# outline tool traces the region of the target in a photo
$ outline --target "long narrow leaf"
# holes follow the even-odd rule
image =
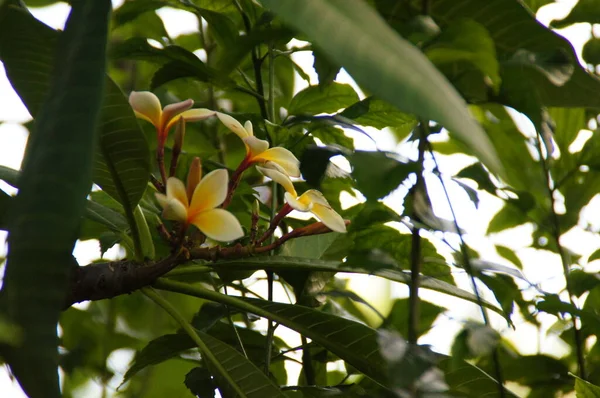
[[[197,345],[207,366],[215,378],[223,396],[227,397],[250,398],[284,398],[285,396],[275,384],[253,364],[234,349],[226,344],[204,333],[195,330],[171,304],[153,289],[144,288],[143,293],[166,311],[180,324],[182,328]]]
[[[12,370],[29,397],[59,397],[57,324],[68,285],[70,267],[74,266],[72,253],[92,178],[92,163],[96,126],[104,91],[105,53],[108,21],[111,5],[109,0],[75,2],[63,33],[52,56],[45,61],[55,63],[49,91],[36,116],[36,133],[30,137],[10,227],[8,259],[3,289],[8,316],[23,329],[23,344],[9,350],[7,357]],[[4,14],[0,26],[6,26],[7,18]],[[31,65],[21,66],[30,69]]]
[[[341,64],[358,82],[379,97],[386,100],[404,111],[413,113],[423,118],[436,120],[442,124],[472,149],[486,165],[499,174],[502,169],[493,146],[485,133],[469,114],[465,102],[453,87],[445,78],[418,49],[398,35],[375,11],[362,0],[329,1],[319,0],[260,0],[263,4],[271,9],[287,23],[305,34],[327,53],[331,60]]]
[[[211,264],[214,268],[225,270],[255,270],[266,269],[276,272],[289,269],[319,271],[344,272],[376,275],[400,283],[409,284],[411,280],[410,273],[395,269],[385,268],[374,270],[346,266],[341,262],[299,257],[270,256],[268,257],[256,257],[236,260],[222,261]],[[421,276],[421,287],[446,294],[478,304],[477,297],[473,294],[443,281],[427,276]],[[207,271],[206,267],[189,266],[191,267],[181,267],[170,272],[167,276],[179,276],[187,274],[202,273]],[[483,305],[506,318],[506,314],[500,308],[484,300]]]
[[[103,98],[98,127],[97,145],[93,155],[93,181],[123,205],[132,232],[132,236],[140,252],[139,235],[134,218],[133,211],[146,189],[150,171],[150,158],[148,146],[127,99],[119,88],[109,77],[105,77],[105,93]],[[35,119],[51,86],[52,80],[53,55],[56,48],[59,33],[35,19],[26,9],[11,5],[4,8],[0,17],[0,58],[4,64],[9,80]]]
[[[161,278],[156,282],[155,287],[185,294],[222,303],[272,320],[298,332],[327,349],[369,377],[383,385],[388,384],[385,362],[381,355],[377,337],[377,331],[365,325],[306,307],[254,299],[232,297],[192,285]],[[498,383],[481,370],[465,362],[458,361],[464,370],[458,370],[452,366],[453,377],[446,380],[451,389],[467,393],[467,396],[477,396],[496,397],[498,393]],[[470,394],[469,385],[476,381],[478,386],[477,395]],[[441,362],[449,357],[438,354]],[[505,397],[516,397],[507,391]]]

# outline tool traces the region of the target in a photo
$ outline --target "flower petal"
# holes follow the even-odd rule
[[[307,212],[312,210],[313,204],[309,202],[305,203],[296,198],[288,192],[286,192],[284,196],[287,203],[294,209],[303,212]]]
[[[137,117],[148,121],[154,125],[158,130],[160,127],[160,123],[162,111],[159,99],[152,93],[147,91],[137,92],[134,91],[130,93],[129,102]]]
[[[180,119],[178,118],[182,118],[187,122],[191,122],[203,120],[208,118],[214,116],[216,112],[212,110],[205,108],[197,108],[195,109],[191,109],[184,111],[178,115],[180,117],[175,117],[170,120],[165,128],[166,131],[170,130],[173,124],[174,124]]]
[[[168,200],[167,196],[161,193],[155,193],[155,196],[157,200],[162,208],[166,207]]]
[[[188,207],[189,202],[187,196],[186,189],[182,181],[175,177],[171,177],[167,179],[166,190],[166,195],[168,200],[179,200],[186,210]]]
[[[247,132],[249,136],[254,136],[253,131],[253,126],[251,121],[249,120],[245,122],[244,127]]]
[[[261,140],[253,136],[249,136],[243,139],[244,142],[248,147],[251,159],[265,152],[269,147],[269,141]]]
[[[305,202],[310,202],[326,206],[330,206],[328,202],[324,196],[320,191],[314,189],[310,189],[306,191],[305,191],[299,199]]]
[[[314,203],[311,212],[314,215],[329,228],[334,231],[344,233],[346,232],[346,226],[344,221],[342,217],[334,210],[330,206],[326,206],[318,203]]]
[[[218,241],[232,241],[241,238],[244,234],[241,225],[235,216],[231,213],[223,209],[212,209],[198,213],[189,221],[193,224],[204,234],[209,238]]]
[[[177,199],[172,198],[168,199],[163,209],[162,217],[167,220],[171,220],[183,222],[187,222],[187,210],[185,206]]]
[[[190,209],[190,213],[193,214],[212,209],[222,204],[226,198],[228,190],[228,186],[229,180],[227,170],[223,169],[217,169],[207,174],[200,182],[194,191],[191,202]]]
[[[297,194],[292,182],[289,177],[282,172],[273,167],[265,167],[257,166],[257,170],[262,174],[271,179],[282,186],[283,186],[287,193],[291,194],[293,198],[297,198]]]
[[[244,139],[250,135],[242,125],[234,118],[224,113],[216,112],[216,114],[220,121],[229,129],[237,135],[240,139]]]
[[[167,105],[163,110],[161,121],[161,129],[165,134],[169,131],[173,124],[177,122],[178,118],[176,116],[189,109],[193,106],[194,102],[191,98],[180,102]]]
[[[271,161],[281,166],[290,177],[300,177],[300,172],[299,167],[300,163],[298,159],[288,150],[282,147],[273,147],[261,153],[254,157],[255,161]]]

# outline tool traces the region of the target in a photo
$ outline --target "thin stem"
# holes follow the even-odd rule
[[[163,186],[166,186],[167,177],[165,168],[164,157],[164,144],[159,144],[159,145],[157,149],[157,153],[156,158],[159,170],[161,177],[161,181]]]
[[[435,165],[436,173],[443,189],[446,200],[450,209],[455,228],[460,240],[461,253],[465,270],[470,278],[473,291],[476,297],[477,303],[480,309],[484,323],[486,326],[490,327],[490,321],[478,288],[467,248],[467,246],[457,220],[456,213],[448,192],[445,182],[442,177],[437,160],[432,148],[431,143],[428,143],[428,148]],[[495,376],[499,389],[499,397],[504,398],[507,396],[504,388],[504,380],[497,349],[496,347],[492,353],[492,359],[494,366]]]
[[[263,119],[269,119],[266,104],[264,98],[264,88],[261,69],[261,64],[260,57],[258,53],[258,49],[255,45],[251,52],[251,58],[255,76],[256,86],[256,92],[260,97],[255,96]],[[252,29],[250,20],[247,15],[243,10],[238,0],[235,0],[234,3],[238,9],[242,17],[245,28],[248,35]],[[251,92],[253,90],[247,90]]]
[[[419,291],[422,256],[420,230],[417,226],[413,226],[412,231],[411,254],[411,281],[409,287],[408,336],[408,343],[417,345],[418,335],[419,308],[420,306]],[[412,192],[413,202],[420,191],[424,191],[423,170],[424,156],[429,130],[428,121],[421,121],[419,130],[420,134],[418,150],[418,158],[419,170],[417,173],[417,180]],[[421,222],[415,210],[413,210],[412,218],[417,222]]]
[[[182,328],[194,342],[199,349],[204,359],[222,375],[227,376],[228,372],[217,359],[200,337],[191,324],[178,312],[176,308],[151,287],[146,287],[141,290],[145,295],[166,311],[173,319],[179,323]],[[229,383],[230,387],[240,396],[244,396],[246,394],[238,387],[237,383]]]
[[[550,201],[550,213],[552,225],[552,236],[555,242],[561,261],[566,284],[566,288],[570,303],[575,308],[577,308],[569,276],[570,270],[570,263],[568,259],[567,254],[560,242],[560,238],[562,234],[561,230],[559,217],[555,208],[554,192],[556,191],[556,187],[553,187],[553,183],[549,167],[547,163],[542,149],[541,138],[538,132],[537,147],[538,153],[540,157],[540,161],[546,181],[546,186],[548,197]],[[575,314],[571,313],[575,344],[578,367],[579,378],[586,379],[585,363],[584,342],[577,321]]]
[[[275,58],[274,49],[274,45],[271,43],[269,46],[269,98],[268,96],[269,107],[270,121],[274,123],[276,122],[275,105],[274,89],[275,77],[275,68],[274,64]]]
[[[272,215],[271,220],[269,227],[261,237],[256,243],[258,245],[262,244],[266,240],[271,236],[271,243],[273,242],[274,232],[277,227],[281,222],[285,216],[286,216],[293,210],[289,204],[285,204],[276,215]],[[276,186],[273,186],[273,192],[276,192]]]

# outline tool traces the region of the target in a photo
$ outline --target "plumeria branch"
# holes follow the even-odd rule
[[[76,303],[89,300],[93,301],[111,298],[121,295],[131,293],[151,284],[158,278],[180,265],[193,260],[204,260],[215,262],[219,260],[244,258],[268,253],[278,248],[289,240],[303,236],[316,235],[332,232],[329,228],[319,221],[307,226],[293,230],[270,244],[262,246],[249,245],[243,246],[239,244],[229,247],[196,248],[190,249],[182,248],[170,256],[156,262],[142,264],[128,260],[100,263],[95,263],[74,268],[71,278],[71,285],[65,301],[65,309]]]

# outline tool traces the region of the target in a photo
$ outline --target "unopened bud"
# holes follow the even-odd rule
[[[192,162],[188,174],[186,187],[187,197],[191,200],[193,194],[196,187],[199,183],[202,177],[202,166],[201,161],[199,157],[195,157]]]
[[[185,133],[185,121],[183,117],[180,117],[177,122],[176,129],[174,137],[174,143],[173,147],[170,168],[170,176],[174,176],[176,172],[178,160],[180,154],[182,149]]]

